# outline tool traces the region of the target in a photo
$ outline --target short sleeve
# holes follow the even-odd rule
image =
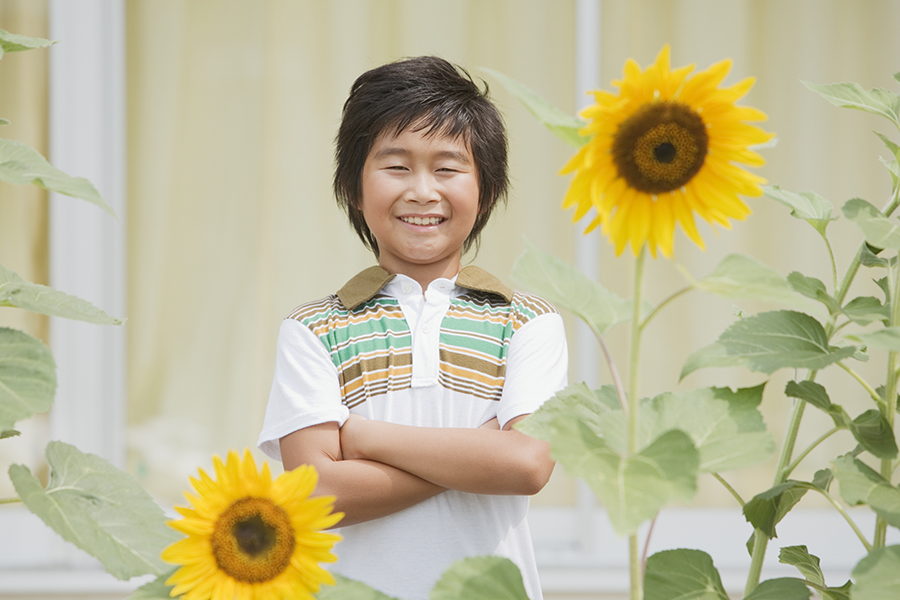
[[[325,346],[305,325],[294,319],[285,319],[281,324],[277,344],[274,374],[262,430],[257,445],[270,458],[281,460],[279,439],[297,430],[327,422],[335,421],[342,425],[350,413],[342,403],[337,370]]]
[[[559,313],[545,313],[530,320],[513,334],[507,358],[505,383],[498,410],[498,420],[501,427],[515,417],[535,412],[541,404],[567,385],[568,359],[564,325]]]

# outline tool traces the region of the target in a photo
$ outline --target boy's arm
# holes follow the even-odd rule
[[[554,462],[550,456],[550,447],[546,442],[532,438],[512,428],[524,415],[511,419],[502,430],[484,427],[477,429],[415,427],[365,419],[352,414],[341,430],[341,445],[345,459],[374,461],[394,467],[440,487],[471,493],[498,495],[508,494],[533,495],[542,489],[552,473]]]
[[[398,512],[443,492],[445,488],[389,465],[369,460],[346,460],[342,452],[340,431],[336,422],[329,422],[296,431],[280,439],[282,461],[285,469],[290,470],[302,464],[308,464],[315,467],[319,475],[319,481],[314,494],[335,496],[335,511],[344,512],[345,516],[337,526],[345,526],[372,520]]]

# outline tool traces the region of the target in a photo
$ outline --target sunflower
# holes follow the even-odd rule
[[[600,225],[620,255],[629,242],[636,255],[646,241],[654,258],[658,248],[666,257],[671,255],[676,221],[698,246],[705,247],[694,222],[694,213],[712,225],[730,226],[729,219],[741,220],[751,212],[738,196],[760,196],[762,180],[734,163],[757,167],[765,162],[751,147],[769,141],[774,135],[746,122],[767,120],[762,111],[733,104],[750,90],[755,80],[750,77],[728,88],[718,87],[731,68],[731,60],[722,61],[688,78],[695,65],[670,70],[670,54],[668,44],[660,51],[654,64],[643,71],[631,58],[625,64],[622,80],[612,82],[619,90],[618,95],[604,91],[593,91],[595,103],[581,113],[589,122],[580,132],[591,138],[564,167],[560,173],[576,172],[563,203],[563,208],[575,207],[574,220],[580,220],[593,206],[597,215],[586,231]]]
[[[343,513],[332,513],[334,497],[310,497],[318,478],[316,469],[305,465],[283,474],[273,482],[267,464],[259,472],[248,449],[241,460],[235,451],[230,452],[224,465],[218,456],[213,457],[217,482],[200,469],[200,480],[190,478],[197,495],[185,493],[191,508],[175,507],[185,519],[168,522],[170,526],[188,536],[165,549],[162,554],[163,560],[181,566],[165,583],[175,586],[171,593],[172,597],[182,595],[187,600],[272,600],[291,598],[312,600],[321,583],[335,584],[333,577],[317,563],[337,560],[330,550],[340,536],[320,531],[336,524],[343,517]]]

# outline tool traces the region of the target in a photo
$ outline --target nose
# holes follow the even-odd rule
[[[408,195],[409,200],[423,204],[427,203],[440,201],[440,195],[437,182],[432,173],[428,172],[420,172],[413,177]]]

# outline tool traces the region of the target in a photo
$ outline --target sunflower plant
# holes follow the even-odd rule
[[[894,187],[886,206],[880,209],[861,199],[848,200],[839,212],[816,192],[789,192],[745,170],[764,163],[758,151],[774,138],[756,124],[767,118],[760,110],[736,104],[755,83],[751,78],[723,87],[731,62],[725,60],[694,74],[694,65],[671,69],[668,45],[646,69],[629,59],[614,92],[593,91],[594,103],[574,118],[554,107],[524,85],[500,73],[490,72],[556,135],[577,149],[561,172],[572,176],[562,207],[573,210],[576,221],[591,215],[587,231],[599,227],[620,256],[629,246],[634,256],[634,292],[625,300],[561,260],[528,243],[513,268],[512,278],[583,319],[595,334],[607,362],[611,383],[595,390],[583,384],[570,385],[519,426],[521,430],[551,443],[554,458],[572,475],[586,481],[603,505],[616,532],[629,538],[631,599],[728,598],[711,556],[695,549],[661,551],[644,560],[637,531],[669,504],[692,502],[700,475],[707,474],[726,486],[753,529],[744,599],[808,599],[813,592],[828,600],[900,598],[900,546],[887,545],[887,528],[900,526],[900,488],[895,484],[898,452],[894,431],[900,373],[900,245],[900,226],[892,215],[900,203],[900,145],[879,133],[890,155],[885,163]],[[827,283],[796,271],[785,277],[752,256],[731,253],[706,277],[687,276],[686,286],[655,305],[643,296],[643,274],[646,256],[670,258],[676,228],[703,249],[695,219],[726,228],[751,213],[742,197],[764,196],[789,208],[791,217],[812,226],[823,240],[823,255],[834,277]],[[741,367],[762,375],[762,381],[750,388],[709,387],[640,397],[641,342],[645,327],[682,295],[694,289],[726,299],[763,300],[786,308],[738,317],[715,342],[686,356],[681,377],[702,368]],[[853,570],[853,582],[827,582],[814,547],[782,547],[778,561],[796,567],[798,577],[760,581],[767,546],[777,526],[808,491],[823,496],[846,521],[866,555]],[[882,89],[866,90],[854,83],[805,84],[833,104],[880,115],[900,130],[900,96]],[[816,376],[825,368],[844,370],[871,401],[871,408],[855,416],[833,400]],[[776,453],[778,457],[771,487],[746,500],[727,481],[725,473],[765,461]],[[842,431],[848,442],[845,452],[820,468],[809,482],[791,476],[816,446]],[[840,274],[828,225],[842,216],[859,227],[859,245],[846,270]],[[768,401],[792,401],[790,418],[780,447],[767,431],[758,408],[765,395]],[[806,409],[824,411],[835,424],[807,448],[795,447]],[[604,339],[614,327],[630,326],[627,382],[622,378]],[[883,382],[868,382],[853,366],[877,353],[887,353],[887,369]],[[867,504],[877,516],[875,530],[864,534],[845,507]],[[853,296],[850,289],[860,273],[875,275],[883,297]],[[770,375],[786,369],[795,374],[783,390],[766,388]]]

